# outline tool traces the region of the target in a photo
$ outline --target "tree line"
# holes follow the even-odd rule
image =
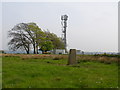
[[[56,35],[57,34],[52,33],[49,31],[42,30],[36,23],[32,22],[28,23],[20,23],[16,25],[10,30],[9,31],[8,36],[10,39],[10,41],[8,43],[9,49],[13,51],[15,51],[19,49],[24,50],[25,50],[27,54],[29,54],[31,49],[33,49],[33,53],[36,54],[38,54],[38,50],[41,50],[43,53],[50,50],[60,49],[64,49],[65,47],[65,46],[61,38]]]

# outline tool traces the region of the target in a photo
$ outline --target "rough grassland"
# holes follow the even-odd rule
[[[88,61],[80,60],[79,58],[79,63],[76,65],[70,66],[66,65],[67,63],[67,59],[63,58],[56,58],[58,57],[50,58],[28,58],[16,56],[3,56],[2,61],[2,65],[3,65],[2,69],[3,79],[3,83],[2,81],[3,88],[118,88],[118,67],[117,63],[104,63],[93,61],[92,61],[86,60]]]
[[[0,55],[0,90],[2,87],[2,57]]]

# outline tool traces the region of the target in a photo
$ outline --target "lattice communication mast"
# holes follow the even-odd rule
[[[67,47],[66,34],[67,21],[68,17],[67,15],[62,15],[61,18],[62,30],[62,39],[64,43],[65,47],[65,51],[67,54]]]

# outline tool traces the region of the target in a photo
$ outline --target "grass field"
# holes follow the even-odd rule
[[[2,57],[0,55],[0,90],[2,87]]]
[[[35,55],[37,56],[31,55],[3,55],[2,62],[3,67],[2,68],[3,79],[2,84],[3,88],[118,88],[118,69],[117,58],[111,57],[108,58],[106,57],[85,56],[81,56],[77,57],[79,63],[77,65],[69,66],[67,64],[67,56],[65,55],[58,56],[52,55],[54,56],[50,55],[46,56],[47,55]]]

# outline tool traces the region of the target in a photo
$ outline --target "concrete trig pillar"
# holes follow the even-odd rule
[[[76,49],[70,49],[68,59],[68,65],[73,65],[77,63],[76,58]]]

